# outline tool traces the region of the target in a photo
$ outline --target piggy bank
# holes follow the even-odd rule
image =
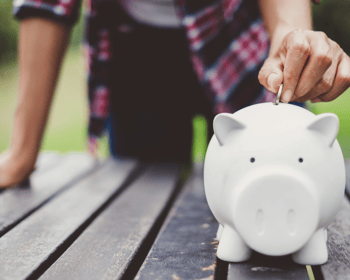
[[[214,120],[214,135],[209,143],[204,165],[204,178],[205,192],[209,207],[220,224],[217,235],[219,242],[217,255],[222,261],[239,262],[247,260],[253,250],[266,255],[277,256],[292,254],[293,261],[300,264],[318,265],[326,262],[328,257],[326,244],[327,236],[326,228],[333,219],[341,205],[345,189],[345,165],[341,149],[336,138],[339,127],[339,121],[336,115],[329,113],[316,115],[303,108],[288,104],[263,103],[244,108],[233,114],[223,113],[216,116]]]

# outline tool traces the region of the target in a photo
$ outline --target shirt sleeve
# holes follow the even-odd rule
[[[78,20],[80,9],[81,0],[13,0],[13,13],[14,17],[20,20],[29,17],[41,17],[50,19],[64,24],[70,26],[74,24]]]

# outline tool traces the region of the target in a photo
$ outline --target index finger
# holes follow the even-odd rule
[[[285,48],[287,53],[284,65],[283,75],[284,77],[283,81],[284,85],[284,89],[282,95],[282,100],[286,103],[290,101],[296,89],[302,72],[307,62],[310,52],[310,45],[306,37],[301,34],[301,32],[295,32],[294,36],[287,40]]]

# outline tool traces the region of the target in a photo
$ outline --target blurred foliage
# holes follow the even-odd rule
[[[3,1],[0,0],[0,62],[4,60],[10,60],[14,58],[16,54],[17,42],[17,38],[18,22],[14,21],[11,13],[12,7],[12,1],[7,0]]]
[[[347,54],[350,54],[350,17],[349,13],[350,9],[350,0],[320,0],[322,1],[320,5],[313,5],[313,13],[314,29],[320,31],[324,31],[328,36],[330,38],[338,43],[343,49]]]
[[[332,39],[339,43],[342,48],[350,55],[350,18],[349,14],[350,8],[350,0],[323,0],[320,5],[313,5],[314,28],[317,30],[323,31]],[[16,20],[13,20],[12,11],[12,0],[0,0],[0,62],[15,59],[16,54],[18,23]],[[83,21],[83,16],[81,16],[79,21],[74,28],[71,39],[71,45],[75,47],[80,45],[84,26]]]
[[[0,0],[0,63],[8,62],[16,58],[17,42],[19,23],[17,20],[15,20],[12,14],[12,0]],[[84,26],[84,18],[81,11],[81,15],[78,23],[74,27],[71,38],[71,47],[79,47],[81,43],[82,39],[83,32]]]

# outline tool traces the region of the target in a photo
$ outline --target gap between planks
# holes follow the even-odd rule
[[[104,205],[115,195],[121,190],[135,167],[136,162],[128,162],[120,163],[113,161],[108,161],[103,167],[98,170],[77,183],[61,194],[53,199],[23,221],[10,231],[0,238],[0,261],[1,279],[35,279],[63,253],[69,245],[94,218]]]
[[[149,250],[169,210],[178,191],[179,167],[173,165],[151,166],[146,168],[128,187],[128,188],[101,213],[63,255],[43,274],[41,279],[65,279],[69,278],[76,279],[133,279]]]

